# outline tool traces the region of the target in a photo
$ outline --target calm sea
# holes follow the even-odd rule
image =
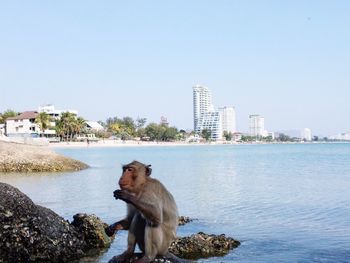
[[[17,187],[39,204],[50,208],[65,218],[71,221],[74,214],[81,212],[95,214],[108,223],[116,222],[125,215],[125,204],[113,198],[112,193],[117,187],[117,182],[121,172],[121,165],[136,160],[152,165],[153,171],[152,175],[161,180],[174,195],[181,215],[199,219],[178,229],[178,236],[189,235],[201,231],[211,234],[225,234],[241,241],[242,245],[224,257],[207,259],[199,262],[350,262],[350,144],[299,144],[277,145],[244,145],[152,147],[56,149],[56,151],[88,163],[92,168],[80,172],[70,173],[20,175],[0,175],[0,181],[9,183]],[[126,232],[121,232],[107,251],[89,262],[106,262],[113,256],[122,252],[126,246]]]

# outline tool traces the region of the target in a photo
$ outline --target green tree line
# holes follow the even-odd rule
[[[124,117],[122,118],[115,117],[111,118],[107,118],[105,126],[107,131],[120,138],[123,140],[131,139],[137,137],[138,137],[142,140],[161,141],[172,141],[181,139],[183,136],[183,131],[179,132],[176,127],[170,127],[166,124],[162,124],[150,123],[146,126],[146,118],[138,118],[135,120],[130,117]]]

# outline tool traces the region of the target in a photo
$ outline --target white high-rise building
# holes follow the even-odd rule
[[[311,129],[307,128],[305,128],[301,130],[301,139],[308,141],[311,141],[312,140],[312,136]]]
[[[228,107],[227,106],[219,108],[219,110],[222,114],[222,130],[228,132],[235,133],[236,131],[236,117],[235,108],[233,107]]]
[[[215,140],[214,141],[223,139],[222,138],[223,133],[222,124],[222,112],[220,111],[209,111],[207,112],[202,114],[199,119],[198,126],[198,127],[196,131],[199,135],[203,130],[208,129],[211,133],[211,140]]]
[[[250,135],[253,136],[260,136],[264,137],[266,136],[266,132],[264,126],[264,118],[259,115],[253,114],[255,115],[249,115],[249,125]]]
[[[198,131],[198,126],[199,120],[203,114],[208,112],[209,111],[213,108],[212,106],[211,95],[210,91],[207,87],[199,85],[197,85],[193,87],[193,101],[194,127],[194,131]]]

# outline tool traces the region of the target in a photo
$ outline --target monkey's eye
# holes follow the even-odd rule
[[[129,166],[126,170],[126,171],[131,172],[134,170],[130,167]]]

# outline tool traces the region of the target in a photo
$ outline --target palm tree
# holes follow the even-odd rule
[[[75,129],[76,123],[76,114],[68,112],[63,112],[59,120],[56,121],[56,132],[59,136],[63,138],[64,136],[67,141],[68,141],[69,137],[72,140]]]
[[[82,117],[78,117],[74,122],[73,127],[74,125],[74,131],[75,135],[76,135],[82,132],[86,126],[86,122]]]
[[[38,116],[37,116],[35,121],[36,123],[39,127],[42,133],[41,132],[40,136],[45,133],[45,129],[46,130],[50,127],[50,123],[51,119],[49,115],[45,112],[40,112]]]

